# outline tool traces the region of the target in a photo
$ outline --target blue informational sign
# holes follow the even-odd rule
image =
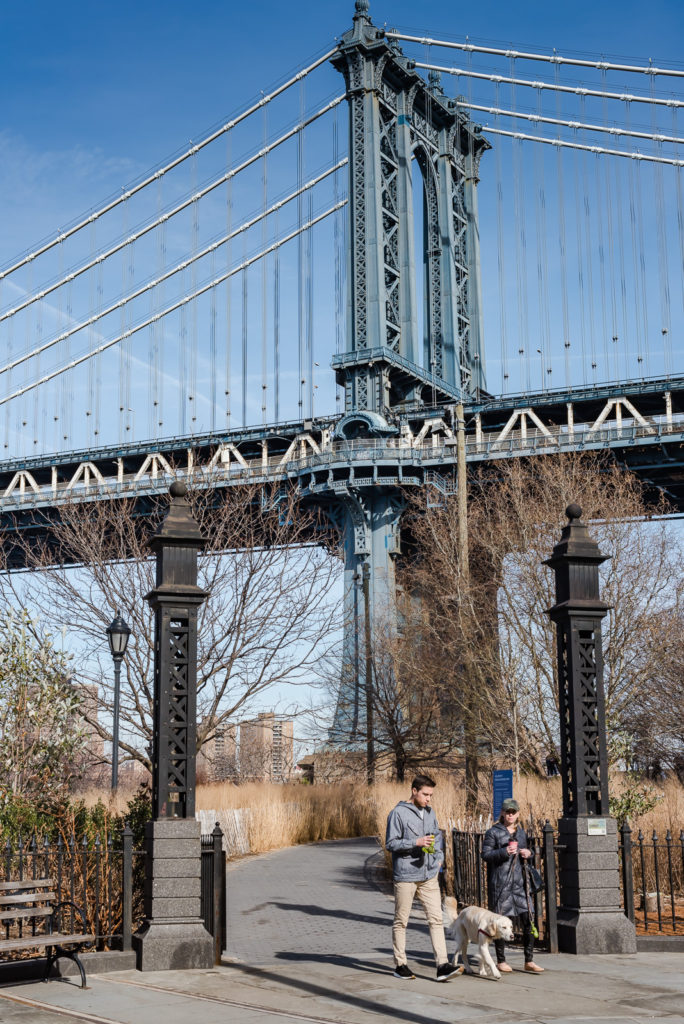
[[[493,771],[493,819],[495,822],[499,818],[503,801],[508,798],[512,798],[513,794],[513,773],[511,769]]]

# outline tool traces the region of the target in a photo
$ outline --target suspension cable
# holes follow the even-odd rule
[[[556,139],[510,131],[489,126],[484,127],[487,132],[526,141],[531,141],[551,145],[556,147],[574,149],[604,155],[628,158],[638,162],[647,162],[665,164],[680,167],[684,166],[684,160],[655,156],[632,151],[615,150],[597,146],[588,145]]]
[[[187,304],[245,269],[295,238],[299,233],[313,227],[346,205],[349,200],[345,199],[316,216],[311,222],[304,223],[279,240],[273,243],[266,249],[246,259],[231,270],[208,282],[195,292],[182,298],[165,309],[147,318],[125,332],[103,343],[95,349],[73,360],[67,364],[1,398],[0,405],[5,404],[83,363],[175,311],[184,308]]]
[[[660,97],[634,95],[591,89],[581,86],[569,86],[525,79],[515,79],[493,73],[476,72],[450,66],[440,66],[417,61],[410,61],[410,66],[431,70],[435,70],[458,77],[469,77],[487,81],[518,85],[538,89],[556,91],[578,95],[602,97],[612,99],[673,107],[684,107],[684,100],[669,99]]]
[[[14,361],[0,367],[0,374],[8,371],[49,349],[119,309],[123,310],[126,305],[157,287],[180,271],[183,271],[196,262],[213,253],[223,245],[237,237],[287,204],[303,192],[313,188],[331,174],[348,162],[346,157],[336,166],[328,169],[279,201],[266,210],[261,212],[206,247],[149,282],[77,324],[73,324],[70,328],[29,352],[17,357]]]
[[[0,280],[9,275],[54,247],[135,195],[144,188],[223,135],[312,72],[335,54],[336,49],[332,49],[251,106],[236,117],[219,128],[176,158],[146,177],[143,181],[125,191],[99,210],[84,218],[72,227],[0,272]]]
[[[684,139],[650,132],[640,132],[604,125],[585,123],[548,117],[537,114],[525,113],[470,103],[465,101],[456,101],[457,106],[501,116],[524,119],[536,123],[543,123],[595,132],[602,132],[617,136],[625,136],[663,143],[682,144]]]
[[[138,231],[127,237],[65,276],[6,312],[0,314],[0,322],[50,294],[63,284],[71,282],[79,276],[123,249],[192,205],[215,189],[229,181],[244,170],[287,141],[340,104],[345,97],[340,96],[303,121],[262,149],[248,157],[244,161],[181,202],[166,213],[145,225]]]
[[[592,68],[599,70],[607,70],[640,73],[656,76],[660,75],[668,77],[684,77],[684,70],[665,69],[651,65],[643,66],[624,64],[616,64],[602,60],[596,61],[564,57],[554,51],[553,55],[516,51],[512,49],[505,49],[477,46],[469,42],[464,43],[406,35],[393,30],[384,32],[387,38],[413,42],[423,45],[461,50],[470,53],[484,53],[514,59],[536,60],[558,65],[565,65]]]

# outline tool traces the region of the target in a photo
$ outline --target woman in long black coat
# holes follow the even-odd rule
[[[535,964],[533,958],[534,941],[528,896],[525,884],[525,861],[532,856],[525,831],[519,824],[519,806],[515,800],[508,799],[503,802],[500,820],[487,831],[483,840],[482,857],[487,864],[488,884],[488,907],[494,912],[519,921],[522,928],[525,960],[524,970],[530,973],[542,973],[544,969]],[[505,944],[502,939],[494,942],[499,970],[505,973],[512,970],[505,957]]]

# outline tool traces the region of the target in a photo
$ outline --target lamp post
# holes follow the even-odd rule
[[[113,732],[112,749],[112,776],[111,787],[112,791],[116,791],[118,784],[118,755],[119,731],[120,679],[121,663],[125,654],[131,630],[121,616],[120,610],[117,610],[116,616],[106,630],[109,646],[114,662],[114,677],[115,681],[114,690]]]

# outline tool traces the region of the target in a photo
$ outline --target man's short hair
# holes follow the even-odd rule
[[[412,782],[412,790],[420,790],[427,787],[431,788],[435,788],[436,784],[433,779],[426,775],[417,775]]]

